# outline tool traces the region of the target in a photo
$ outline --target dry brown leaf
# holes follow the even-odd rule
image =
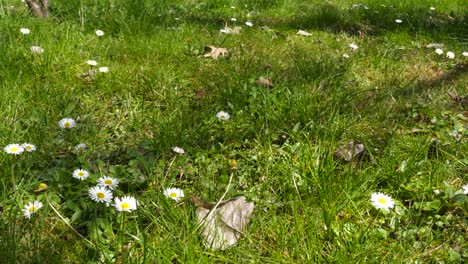
[[[91,69],[87,71],[82,73],[78,73],[76,76],[81,79],[85,81],[92,81],[95,77],[95,71]]]
[[[302,30],[299,30],[297,33],[297,35],[305,36],[309,37],[307,36],[312,36],[312,34]]]
[[[257,85],[262,86],[268,88],[272,88],[273,86],[272,80],[271,78],[267,78],[261,77],[257,80],[256,81]]]
[[[213,45],[207,45],[209,46],[205,46],[205,52],[209,52],[203,56],[206,57],[210,57],[214,59],[217,59],[219,56],[224,57],[228,54],[228,50],[224,48],[212,46]]]
[[[241,27],[236,27],[232,28],[228,26],[227,27],[227,23],[224,28],[220,30],[221,33],[237,35],[240,34]]]
[[[201,201],[198,197],[193,197],[194,203],[199,206],[197,209],[197,223],[202,228],[202,232],[205,247],[211,249],[218,249],[223,250],[235,244],[240,237],[250,220],[250,217],[254,209],[254,202],[246,202],[245,196],[241,196],[232,199],[221,201],[216,208],[214,204]]]
[[[454,91],[449,91],[451,90],[447,91],[448,96],[455,102],[458,103],[462,103],[468,99],[464,96],[462,96],[456,95],[458,94]]]
[[[347,161],[351,161],[353,160],[361,154],[364,150],[365,149],[364,144],[360,143],[354,143],[354,140],[352,140],[347,143],[334,152],[334,155],[339,158],[341,158]]]

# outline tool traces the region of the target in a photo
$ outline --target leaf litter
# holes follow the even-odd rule
[[[250,222],[250,217],[254,209],[254,202],[246,202],[244,195],[230,199],[221,201],[215,204],[202,201],[197,197],[192,197],[193,201],[198,207],[196,212],[198,225],[201,229],[205,247],[209,249],[218,249],[223,250],[235,244],[242,234],[246,226]]]
[[[205,54],[204,57],[211,57],[211,58],[216,60],[219,57],[225,57],[228,55],[228,51],[226,48],[216,47],[212,45],[209,45],[205,46],[205,52],[209,52]]]

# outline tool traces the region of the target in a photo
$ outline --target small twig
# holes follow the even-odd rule
[[[163,181],[165,181],[168,175],[173,163],[175,160],[177,156],[176,157],[175,155],[169,164],[167,169],[165,173]]]

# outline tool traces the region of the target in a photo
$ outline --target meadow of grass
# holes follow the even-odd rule
[[[0,110],[3,117],[0,122],[0,189],[0,263],[353,263],[460,263],[468,261],[467,232],[468,113],[467,108],[468,64],[468,11],[467,0],[300,1],[296,0],[133,0],[82,0],[52,1],[51,18],[40,19],[29,16],[25,4],[18,0],[2,0],[0,6]],[[244,196],[256,205],[250,222],[237,244],[223,251],[204,248],[196,222],[196,206],[189,197],[196,196],[206,201],[217,202],[227,190],[226,198]],[[118,179],[120,184],[113,191],[114,197],[133,196],[138,202],[137,211],[118,212],[113,204],[95,203],[87,192],[105,175]],[[334,152],[352,140],[364,144],[365,150],[349,163]],[[376,209],[370,202],[371,194],[383,192],[396,202],[388,211]],[[37,150],[16,155],[7,153],[5,146],[26,142],[35,145]],[[227,48],[228,54],[215,60],[204,56],[206,45]],[[165,197],[164,190],[175,187],[184,190],[185,197],[178,201]],[[32,201],[40,201],[44,206],[26,218],[23,210]],[[64,118],[74,118],[77,126],[69,129],[60,128],[59,121]],[[73,178],[75,169],[85,169],[91,174],[85,181]],[[224,34],[219,31],[226,27],[242,26],[239,34]],[[215,116],[220,110],[229,113],[230,119],[222,122]],[[272,85],[261,85],[256,82],[260,77],[271,78]],[[438,55],[429,44],[442,44],[443,54]],[[184,148],[185,154],[174,153],[172,147]],[[31,46],[42,47],[43,53],[32,52]],[[20,28],[28,28],[31,34],[21,34]],[[305,30],[310,36],[297,35],[298,30]],[[87,65],[88,60],[96,60],[97,66]],[[47,190],[38,190],[40,184],[47,184]],[[108,67],[109,72],[99,72],[99,67]],[[103,30],[104,36],[96,36],[96,30]],[[74,150],[82,142],[87,148]]]

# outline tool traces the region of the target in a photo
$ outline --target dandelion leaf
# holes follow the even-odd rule
[[[216,60],[219,56],[223,57],[227,56],[228,52],[229,51],[225,48],[217,47],[211,45],[205,46],[205,52],[209,52],[205,54],[204,57],[211,57],[211,58]]]
[[[205,247],[209,249],[218,249],[223,250],[235,244],[240,237],[250,220],[250,217],[254,209],[254,202],[246,202],[245,196],[241,196],[228,200],[221,201],[217,207],[211,204],[194,200],[197,205],[199,205],[197,212],[197,221],[202,233]]]

